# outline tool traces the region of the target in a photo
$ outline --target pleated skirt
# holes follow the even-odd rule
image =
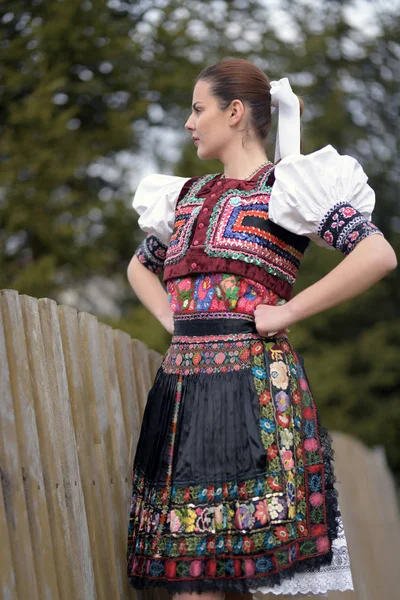
[[[327,431],[321,426],[302,360],[296,353],[286,335],[262,338],[255,329],[254,321],[236,318],[194,319],[177,321],[172,339],[148,395],[132,471],[132,499],[128,524],[127,573],[133,587],[140,590],[162,585],[169,593],[219,591],[322,595],[333,589],[353,589],[347,546],[335,488],[331,440]]]

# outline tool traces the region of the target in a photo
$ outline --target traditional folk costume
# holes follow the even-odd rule
[[[163,586],[171,593],[184,592],[223,591],[325,596],[328,591],[353,589],[348,550],[334,484],[331,439],[320,422],[302,359],[293,348],[285,331],[261,338],[254,325],[254,308],[259,304],[279,305],[289,301],[303,255],[310,241],[348,254],[364,237],[382,232],[370,222],[375,196],[359,163],[351,156],[340,156],[331,145],[304,157],[299,151],[299,105],[286,78],[272,83],[271,96],[279,111],[278,135],[275,159],[283,157],[278,164],[268,163],[248,180],[224,178],[219,173],[189,179],[157,174],[142,179],[132,205],[140,213],[139,225],[148,234],[135,253],[148,269],[163,276],[174,318],[174,334],[148,396],[133,466],[126,571],[135,589]]]

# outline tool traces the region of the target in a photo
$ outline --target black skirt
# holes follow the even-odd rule
[[[267,585],[273,587],[302,570],[318,570],[332,561],[332,542],[337,536],[339,513],[333,473],[331,439],[321,426],[302,363],[285,335],[263,338],[256,331],[254,321],[234,318],[182,320],[176,323],[173,337],[148,396],[132,471],[132,499],[128,529],[127,574],[136,590],[163,585],[169,593],[215,591],[247,592]]]

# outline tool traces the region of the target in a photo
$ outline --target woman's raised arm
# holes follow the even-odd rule
[[[342,262],[320,280],[295,296],[283,306],[258,305],[255,310],[255,320],[257,329],[261,335],[267,335],[277,331],[281,331],[297,322],[333,307],[362,293],[397,267],[397,260],[396,255],[392,247],[382,235],[371,235],[358,243]]]

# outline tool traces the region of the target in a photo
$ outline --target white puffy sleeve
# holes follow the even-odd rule
[[[375,193],[367,183],[367,176],[357,160],[347,155],[340,155],[330,144],[309,155],[290,155],[281,160],[275,167],[275,177],[269,203],[269,217],[272,222],[295,234],[307,236],[317,244],[325,247],[338,249],[347,255],[359,241],[372,234],[383,234],[371,221],[371,215],[375,205]]]
[[[132,206],[140,216],[138,220],[139,227],[144,231],[153,235],[164,244],[168,244],[172,233],[175,215],[175,209],[178,197],[184,184],[189,178],[159,174],[145,176],[139,184],[133,199]]]

